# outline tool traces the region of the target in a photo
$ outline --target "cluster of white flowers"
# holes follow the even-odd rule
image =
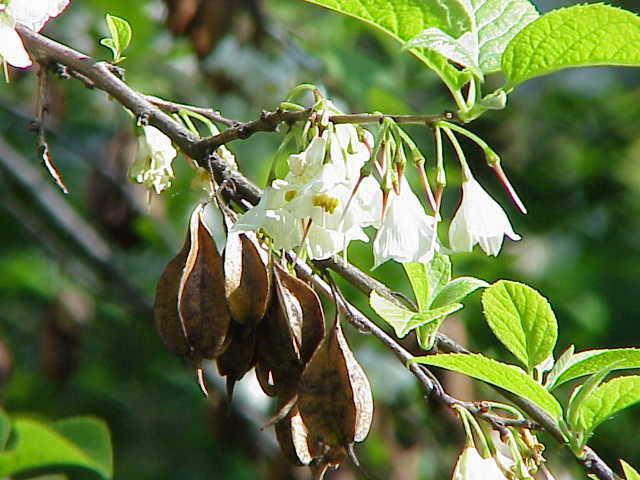
[[[240,217],[234,227],[235,231],[256,231],[261,229],[271,237],[275,249],[294,249],[303,246],[311,259],[324,259],[344,251],[352,240],[368,241],[368,237],[363,230],[367,226],[380,224],[382,197],[378,184],[372,176],[360,177],[361,168],[370,157],[374,137],[368,132],[362,130],[361,135],[353,125],[335,125],[325,122],[322,132],[312,138],[303,152],[288,156],[289,173],[284,179],[276,180],[265,191],[259,204]]]
[[[5,0],[0,2],[0,60],[18,68],[25,68],[30,67],[32,63],[19,35],[15,30],[16,24],[21,24],[36,32],[42,30],[48,20],[59,15],[67,6],[71,0]]]
[[[290,155],[287,162],[289,170],[285,178],[275,180],[267,187],[259,204],[240,217],[234,227],[236,231],[263,231],[271,238],[275,249],[291,250],[301,248],[310,259],[324,259],[344,251],[352,240],[368,241],[364,228],[371,226],[378,230],[373,243],[374,268],[391,259],[400,262],[429,262],[438,247],[435,218],[427,214],[417,197],[402,174],[396,179],[398,188],[390,190],[384,203],[380,182],[371,175],[361,176],[362,167],[371,159],[374,142],[371,133],[349,124],[333,124],[327,120],[331,114],[339,113],[326,101],[328,108],[318,114],[322,120],[316,134],[308,141],[303,151]],[[515,241],[520,238],[513,230],[503,210],[480,186],[467,169],[463,186],[463,199],[451,225],[449,235],[451,247],[454,251],[470,251],[476,243],[489,255],[498,255],[505,234]],[[378,169],[379,178],[385,174]]]

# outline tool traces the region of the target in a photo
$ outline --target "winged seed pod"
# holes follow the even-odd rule
[[[156,290],[154,309],[154,319],[157,331],[166,348],[173,354],[190,358],[196,365],[204,358],[212,358],[221,353],[224,347],[230,320],[225,298],[222,260],[215,245],[211,234],[202,217],[205,205],[198,205],[191,216],[188,234],[181,251],[169,262],[159,280]],[[210,221],[211,213],[206,217],[208,224],[214,228],[215,222]],[[216,232],[216,239],[220,240],[224,236],[224,232]],[[213,210],[216,206],[211,206],[208,210]]]
[[[226,243],[224,259],[225,288],[229,311],[233,319],[240,324],[253,325],[257,324],[265,315],[271,298],[271,271],[268,266],[268,260],[266,254],[258,244],[253,233],[246,233],[229,232]]]
[[[226,346],[226,338],[230,323],[230,317],[226,300],[223,261],[214,241],[214,232],[209,231],[203,220],[204,204],[200,204],[193,212],[190,222],[190,248],[180,282],[178,294],[178,309],[179,317],[184,333],[195,359],[212,359],[219,355]]]
[[[324,452],[317,464],[337,467],[346,456],[353,443],[363,441],[368,433],[372,421],[373,409],[372,393],[367,377],[350,350],[342,332],[339,321],[337,319],[334,327],[317,349],[301,378],[298,393],[298,406],[302,419],[308,430],[312,441],[316,440],[324,447]]]
[[[265,392],[269,395],[275,394],[281,397],[293,397],[299,380],[305,366],[324,337],[324,315],[320,300],[312,288],[302,281],[294,277],[278,265],[274,265],[274,298],[265,317],[258,327],[258,364],[256,370],[257,376]]]
[[[169,352],[179,356],[186,356],[189,352],[189,347],[178,316],[178,293],[183,270],[190,248],[190,235],[187,235],[184,245],[180,251],[166,266],[157,284],[154,306],[154,319],[156,330],[161,340]]]

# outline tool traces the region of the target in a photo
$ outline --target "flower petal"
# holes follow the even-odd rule
[[[9,64],[18,68],[26,68],[31,67],[32,63],[24,46],[20,37],[14,29],[14,24],[5,12],[0,13],[0,56]]]

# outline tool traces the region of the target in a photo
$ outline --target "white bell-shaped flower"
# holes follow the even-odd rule
[[[508,480],[502,471],[496,462],[493,457],[483,458],[475,448],[471,446],[467,446],[463,451],[459,458],[454,470],[452,480]]]
[[[0,4],[0,59],[17,68],[25,68],[30,67],[32,63],[25,49],[21,39],[15,29],[17,23],[21,24],[38,33],[50,19],[59,15],[69,4],[69,0],[9,0],[7,4]]]
[[[399,196],[392,189],[389,193],[387,209],[373,244],[375,268],[390,259],[401,263],[414,262],[428,263],[432,258],[437,244],[435,237],[435,222],[433,217],[426,214],[420,202],[403,176]]]
[[[131,165],[129,174],[135,181],[144,185],[149,189],[153,189],[158,194],[170,187],[171,181],[174,177],[172,163],[177,154],[169,137],[153,126],[143,126],[143,133],[138,140],[138,151],[135,162]]]
[[[458,252],[468,252],[472,250],[477,243],[487,255],[497,256],[501,248],[505,235],[514,240],[520,240],[520,236],[514,232],[505,212],[500,206],[480,185],[468,171],[467,178],[462,185],[462,201],[451,223],[449,231],[449,240],[451,248]]]

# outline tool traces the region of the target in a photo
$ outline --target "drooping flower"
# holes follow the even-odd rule
[[[71,0],[8,0],[5,4],[0,3],[0,60],[18,68],[25,68],[30,67],[32,63],[25,49],[21,39],[15,29],[16,24],[21,24],[38,33],[51,18],[58,16],[67,6]]]
[[[497,256],[501,248],[504,236],[517,241],[521,238],[513,229],[506,214],[500,206],[480,185],[468,171],[467,178],[462,185],[462,201],[451,223],[449,231],[449,240],[452,250],[460,252],[468,252],[472,250],[477,243],[487,255]]]
[[[390,259],[401,263],[414,262],[428,263],[432,258],[437,244],[435,236],[435,222],[434,218],[426,214],[419,200],[404,177],[401,180],[400,194],[398,196],[392,189],[389,193],[388,205],[381,225],[375,238],[373,247],[375,268]]]
[[[507,480],[507,478],[498,465],[493,457],[483,458],[473,446],[466,446],[459,458],[454,470],[452,480]]]
[[[129,174],[132,179],[150,189],[152,189],[158,194],[170,187],[171,182],[174,177],[172,166],[173,159],[176,157],[177,153],[170,139],[166,135],[156,128],[152,126],[145,125],[143,128],[143,134],[138,139],[138,152],[134,163],[131,165]]]

